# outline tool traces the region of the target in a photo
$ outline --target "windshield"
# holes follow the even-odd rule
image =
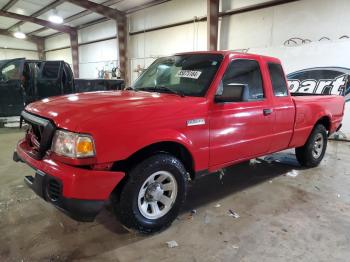
[[[162,92],[173,93],[186,96],[204,96],[223,59],[223,55],[211,54],[187,54],[183,55],[178,55],[167,57],[157,59],[136,81],[133,86],[133,89],[138,90],[154,92]]]

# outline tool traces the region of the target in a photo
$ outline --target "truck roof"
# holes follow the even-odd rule
[[[176,53],[175,55],[192,54],[220,54],[224,56],[232,54],[233,55],[243,55],[249,57],[253,59],[260,58],[262,58],[266,60],[275,60],[279,62],[280,62],[280,60],[274,57],[261,55],[257,54],[248,53],[229,50],[220,50],[216,51],[193,51]]]

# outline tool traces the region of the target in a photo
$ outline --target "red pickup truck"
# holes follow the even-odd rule
[[[290,97],[285,76],[279,59],[264,56],[223,51],[182,53],[158,59],[140,76],[132,87],[122,91],[106,91],[91,93],[84,93],[48,98],[28,105],[22,113],[23,118],[29,127],[24,138],[17,145],[13,160],[25,162],[35,170],[35,176],[25,176],[26,183],[39,195],[77,220],[92,221],[109,199],[121,222],[128,227],[144,232],[154,232],[169,226],[176,217],[185,199],[188,182],[233,164],[285,149],[296,148],[296,156],[300,164],[307,167],[318,166],[325,153],[328,136],[340,128],[344,110],[344,98],[340,96],[318,96]]]

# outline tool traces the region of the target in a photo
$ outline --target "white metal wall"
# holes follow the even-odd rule
[[[116,27],[114,21],[107,21],[82,29],[78,31],[78,40],[80,44],[99,40],[110,39],[103,41],[79,46],[79,54],[80,76],[82,78],[97,78],[97,71],[107,67],[109,68],[116,64],[118,60],[118,55],[116,35]],[[70,64],[72,64],[72,60],[69,36],[66,34],[62,34],[45,40],[46,58],[49,60],[62,60],[66,61]],[[69,47],[61,50],[49,51],[63,47]]]
[[[6,36],[0,36],[0,60],[5,59],[10,59],[23,57],[29,59],[38,59],[38,56],[36,44],[27,41],[21,40]],[[27,49],[25,50],[13,50],[17,48],[20,49]],[[7,49],[10,48],[12,49]]]

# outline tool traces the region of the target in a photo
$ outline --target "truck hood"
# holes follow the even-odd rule
[[[137,113],[141,117],[145,114],[156,117],[158,113],[164,115],[165,108],[171,114],[175,114],[174,109],[177,111],[182,110],[191,104],[198,102],[203,103],[206,99],[197,97],[182,97],[171,94],[136,91],[100,91],[85,93],[73,94],[48,98],[29,104],[25,110],[36,115],[44,117],[53,120],[57,127],[73,131],[80,131],[78,128],[92,119],[96,120],[102,116],[105,117],[111,113],[114,119],[118,116],[124,115],[123,120],[132,118],[133,113]]]

